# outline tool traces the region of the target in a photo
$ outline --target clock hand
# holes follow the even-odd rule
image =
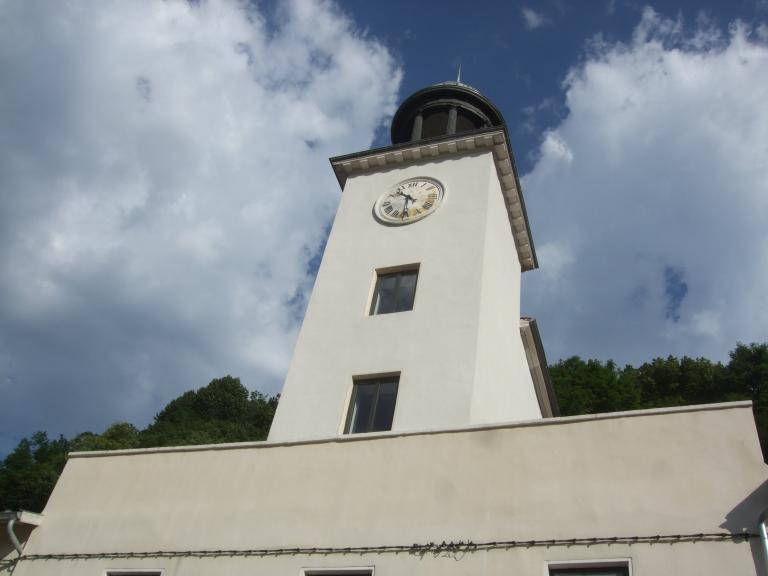
[[[413,199],[408,195],[403,194],[404,198],[405,198],[403,212],[400,219],[404,219],[408,214],[408,204],[409,200],[413,201]]]

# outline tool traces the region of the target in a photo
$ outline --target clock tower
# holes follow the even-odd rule
[[[520,274],[538,266],[506,126],[498,109],[475,89],[459,82],[447,82],[423,88],[405,100],[392,119],[392,146],[330,159],[343,191],[269,436],[275,442],[313,439],[351,433],[392,432],[444,429],[550,417],[558,414],[535,321],[520,317]]]

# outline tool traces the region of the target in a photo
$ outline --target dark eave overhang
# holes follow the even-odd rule
[[[522,271],[539,268],[532,237],[521,186],[507,131],[505,125],[472,131],[409,142],[331,158],[330,162],[343,191],[348,176],[397,165],[405,165],[426,159],[457,155],[475,151],[488,150],[492,151],[500,184],[504,195],[511,227]]]
[[[539,330],[535,319],[523,316],[520,320],[520,330],[527,359],[542,417],[549,418],[560,416],[559,407],[550,374]]]

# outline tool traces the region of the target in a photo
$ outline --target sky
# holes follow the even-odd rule
[[[737,342],[768,342],[768,0],[642,3],[622,0],[515,2],[377,2],[188,0],[74,0],[66,2],[0,0],[0,409],[0,455],[37,429],[53,435],[102,430],[117,420],[145,426],[170,399],[228,373],[239,377],[249,389],[279,393],[340,193],[327,158],[388,144],[389,121],[399,102],[418,88],[457,77],[481,91],[499,107],[508,125],[541,267],[523,276],[522,314],[537,317],[549,362],[574,355],[635,364],[671,354],[725,361]]]

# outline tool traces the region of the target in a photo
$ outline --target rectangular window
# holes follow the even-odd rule
[[[418,267],[389,273],[378,272],[369,314],[374,315],[391,313],[412,310],[414,301],[418,274]]]
[[[373,568],[325,568],[321,569],[306,569],[302,570],[302,576],[373,576]]]
[[[612,563],[608,564],[594,564],[584,563],[558,567],[550,566],[549,571],[549,576],[629,576],[629,569],[627,563]]]
[[[136,569],[134,570],[107,570],[105,574],[108,576],[162,576],[162,570],[142,569]]]
[[[368,432],[386,431],[391,430],[396,400],[399,380],[399,376],[389,376],[355,381],[345,427],[344,434],[350,434]]]
[[[303,576],[373,576],[373,568],[343,568],[341,569],[337,568],[335,569],[306,569],[302,571]]]

